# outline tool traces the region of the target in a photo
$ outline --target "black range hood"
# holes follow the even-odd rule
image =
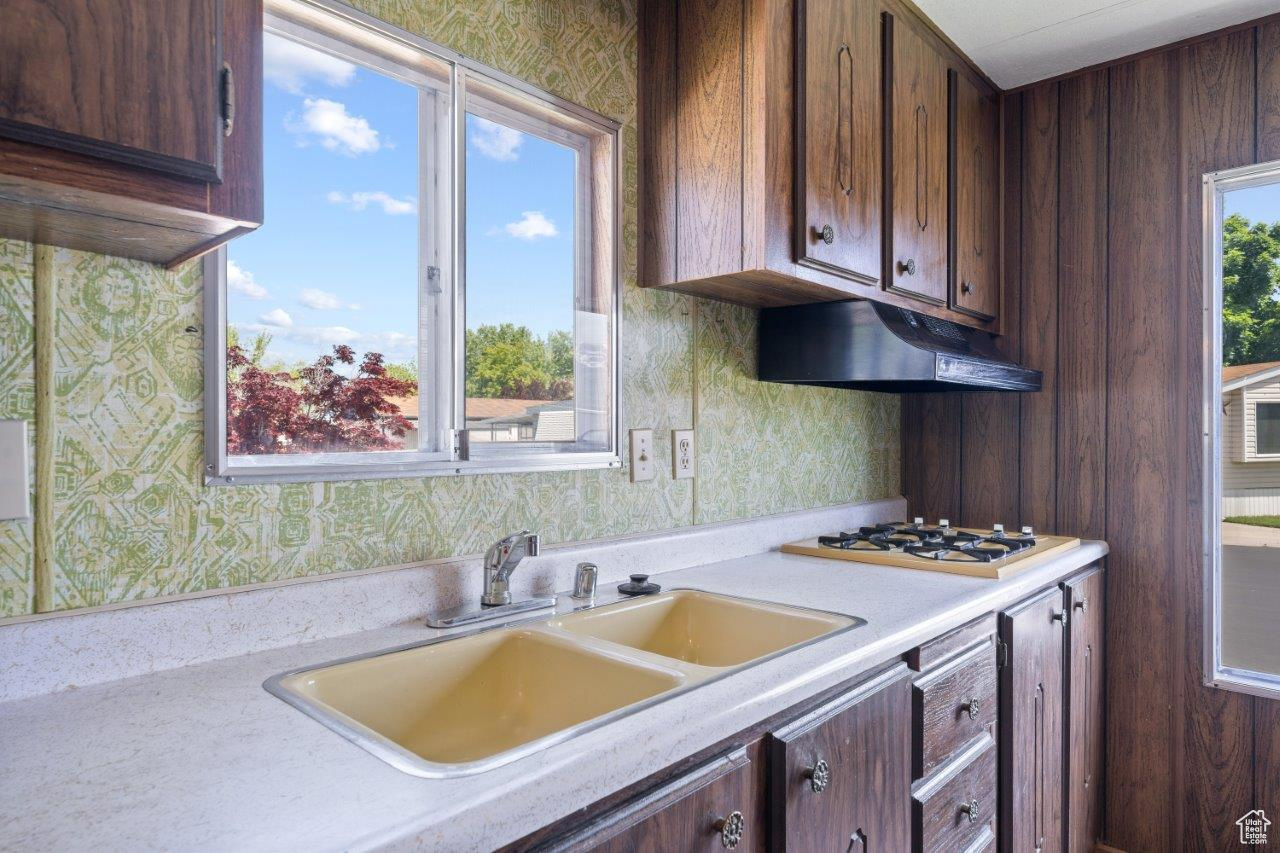
[[[1020,366],[998,351],[990,334],[903,308],[869,301],[847,301],[762,309],[759,318],[758,379],[775,382],[888,392],[1038,391],[1041,387],[1042,372]]]

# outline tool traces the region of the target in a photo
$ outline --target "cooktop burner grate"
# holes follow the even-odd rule
[[[986,532],[962,531],[951,527],[945,518],[936,527],[926,526],[920,517],[910,524],[899,523],[860,527],[857,532],[842,532],[835,536],[819,536],[818,541],[821,546],[854,551],[899,552],[926,559],[977,562],[995,562],[1030,549],[1037,544],[1032,528],[1024,527],[1020,534],[1008,535],[1001,524]]]

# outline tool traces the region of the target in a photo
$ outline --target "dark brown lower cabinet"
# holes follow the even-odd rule
[[[910,847],[911,680],[905,664],[896,665],[878,677],[828,702],[768,735],[768,748],[771,851],[899,851]]]
[[[1000,745],[1001,785],[1000,845],[1002,850],[1056,853],[1064,848],[1063,800],[1064,786],[1064,665],[1065,623],[1068,618],[1061,589],[1055,587],[1003,612],[1000,617],[1000,638],[1005,648],[1001,674]]]
[[[1097,564],[997,614],[988,614],[919,646],[877,673],[755,726],[691,759],[513,844],[507,850],[638,851],[833,851],[857,853],[1024,851],[1081,853],[1093,849],[1100,829],[1103,698],[1102,694],[1103,584]]]
[[[1066,805],[1067,849],[1073,853],[1092,851],[1101,834],[1101,792],[1103,749],[1103,576],[1100,568],[1093,568],[1062,583],[1064,602],[1070,614],[1067,631],[1066,656],[1067,697],[1065,726],[1067,743]]]
[[[729,849],[763,852],[766,842],[758,801],[757,769],[745,747],[715,759],[652,790],[553,845],[553,849],[626,853],[646,851],[709,851]]]

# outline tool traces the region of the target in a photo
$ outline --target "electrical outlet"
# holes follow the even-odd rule
[[[654,459],[653,436],[651,429],[630,429],[630,476],[631,482],[637,482],[651,480],[655,477]]]
[[[0,520],[24,520],[30,518],[28,467],[29,463],[26,420],[0,420]]]
[[[695,438],[694,429],[681,429],[672,431],[672,470],[673,478],[678,479],[693,478],[695,474],[696,459]]]

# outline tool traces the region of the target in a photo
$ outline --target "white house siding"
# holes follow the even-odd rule
[[[1223,512],[1225,516],[1280,515],[1280,460],[1257,459],[1256,423],[1252,415],[1258,401],[1280,402],[1280,378],[1267,383],[1243,388],[1224,394],[1224,408],[1222,442],[1223,474]]]

